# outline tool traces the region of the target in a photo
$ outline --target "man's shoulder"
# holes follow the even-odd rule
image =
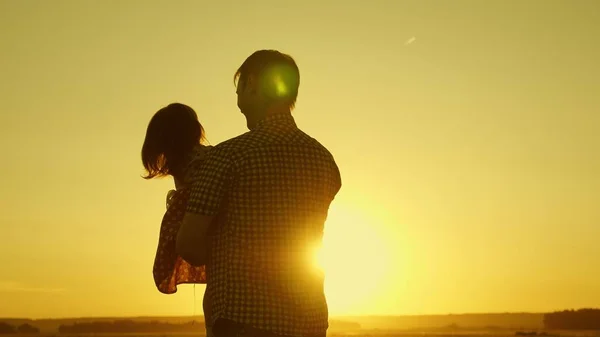
[[[244,151],[250,144],[249,137],[251,133],[248,132],[222,142],[212,147],[209,153],[208,157],[230,157],[238,155],[244,152]]]
[[[218,144],[213,147],[213,150],[221,151],[226,150],[230,150],[235,148],[239,146],[240,145],[240,141],[243,137],[246,134],[243,134],[230,139],[229,139]]]
[[[334,158],[331,152],[320,142],[315,138],[300,130],[299,130],[306,145],[310,146],[313,150],[314,151],[319,153],[335,162]]]

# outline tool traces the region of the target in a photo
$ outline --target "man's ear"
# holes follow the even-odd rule
[[[258,90],[257,85],[258,83],[256,77],[253,75],[249,75],[246,80],[245,83],[244,87],[244,91],[248,91],[247,92],[252,94],[256,94]]]

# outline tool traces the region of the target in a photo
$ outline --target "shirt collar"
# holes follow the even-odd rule
[[[255,129],[258,129],[266,126],[275,125],[284,125],[296,127],[295,121],[293,117],[290,113],[278,113],[276,114],[268,115],[256,124]]]

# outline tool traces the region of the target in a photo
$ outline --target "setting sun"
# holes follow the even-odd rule
[[[326,225],[322,248],[316,254],[316,264],[325,271],[325,284],[327,299],[330,307],[336,311],[353,312],[359,311],[366,305],[373,304],[368,300],[381,290],[380,285],[391,267],[389,264],[390,250],[381,233],[378,233],[372,224],[373,220],[358,210],[349,209],[336,205],[331,207]]]

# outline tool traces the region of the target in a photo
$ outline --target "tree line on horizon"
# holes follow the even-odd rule
[[[546,329],[561,330],[600,330],[600,309],[594,309],[584,308],[586,309],[572,310],[567,310],[548,313],[544,315],[544,326]]]
[[[16,326],[11,325],[5,322],[0,322],[0,334],[39,334],[40,332],[39,328],[38,328],[27,323]]]
[[[58,331],[62,334],[89,333],[147,333],[162,332],[166,333],[181,332],[195,332],[200,329],[204,329],[204,322],[191,321],[179,324],[155,321],[155,320],[147,322],[136,322],[132,320],[117,320],[104,322],[99,321],[76,323],[68,325],[64,324],[59,326]]]
[[[183,323],[174,323],[160,322],[155,320],[147,322],[143,322],[130,320],[116,320],[114,321],[98,321],[67,324],[60,325],[58,329],[59,333],[64,334],[99,333],[150,333],[161,332],[165,333],[182,332],[196,332],[200,329],[205,329],[205,322],[192,321]],[[338,321],[331,321],[330,324],[339,329],[352,330],[359,330],[360,326],[358,323]]]
[[[58,333],[66,335],[72,334],[115,333],[175,333],[196,332],[205,328],[205,323],[201,321],[190,321],[186,322],[170,323],[157,320],[145,321],[136,321],[129,319],[121,319],[123,320],[100,321],[76,322],[68,324],[62,324],[58,326]],[[0,335],[5,334],[40,334],[40,329],[30,324],[26,323],[18,326],[14,326],[0,320]],[[334,320],[330,322],[330,327],[346,330],[360,330],[360,324],[353,322],[338,321]]]

